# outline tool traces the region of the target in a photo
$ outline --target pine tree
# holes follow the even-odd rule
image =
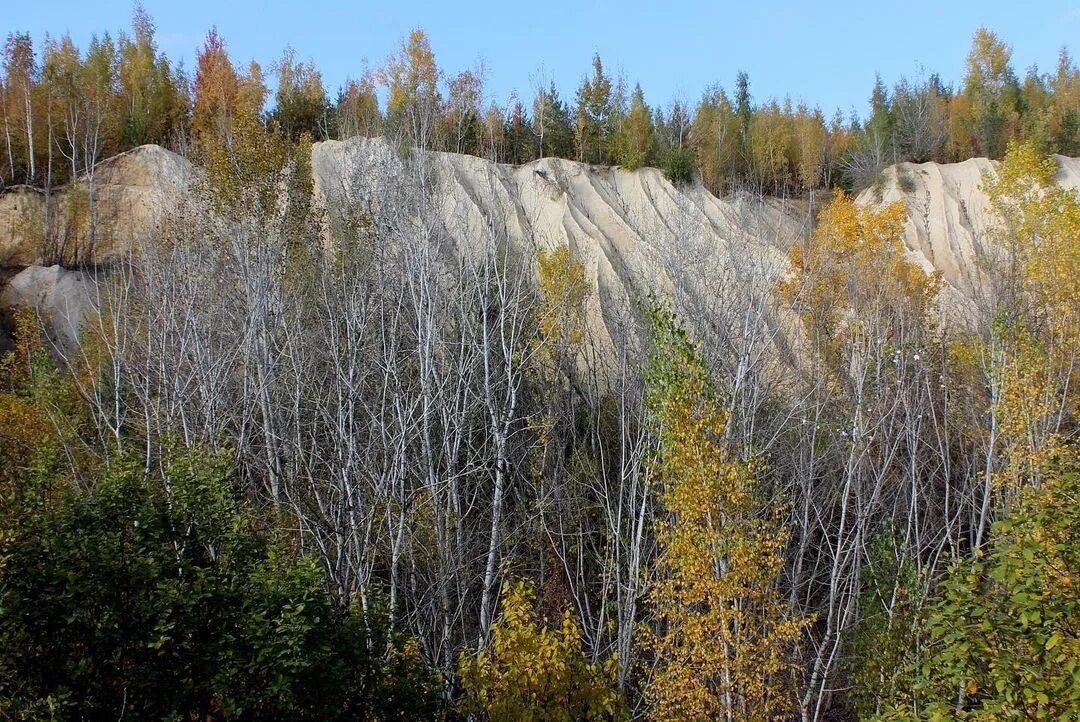
[[[526,163],[537,158],[537,153],[531,125],[525,106],[518,98],[514,97],[507,120],[505,132],[508,162],[516,164]]]
[[[592,77],[583,79],[577,93],[576,139],[578,154],[578,160],[593,163],[604,163],[607,157],[610,134],[612,83],[609,77],[605,75],[600,55],[595,54],[592,61],[593,73]]]
[[[693,181],[695,169],[694,153],[691,144],[691,120],[682,101],[674,100],[666,114],[658,107],[655,114],[653,146],[656,160],[668,179],[677,184],[686,184]]]
[[[484,90],[483,71],[482,67],[476,72],[469,70],[463,71],[452,77],[448,84],[448,97],[443,119],[445,127],[444,132],[446,148],[452,152],[475,154],[478,148],[481,117],[480,106],[482,102]]]
[[[533,132],[537,137],[541,157],[553,157],[571,159],[574,155],[574,128],[568,111],[561,99],[553,80],[548,88],[538,90],[533,107]]]
[[[738,125],[739,131],[736,139],[738,152],[735,157],[736,163],[734,170],[734,175],[745,178],[749,176],[751,172],[750,132],[755,110],[750,92],[750,84],[748,75],[745,71],[741,71],[737,74],[735,86],[734,111],[738,119]]]

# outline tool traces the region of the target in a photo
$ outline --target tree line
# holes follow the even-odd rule
[[[234,62],[217,30],[211,30],[197,54],[194,76],[159,51],[151,18],[137,5],[130,30],[97,36],[81,51],[68,36],[44,39],[39,49],[27,33],[10,32],[4,45],[0,101],[4,138],[0,153],[0,185],[26,183],[46,188],[80,175],[101,159],[144,143],[156,143],[197,156],[201,138],[224,132],[219,118],[250,113],[294,139],[306,134],[314,140],[395,134],[418,117],[431,118],[430,127],[419,129],[423,147],[520,164],[548,156],[631,168],[656,166],[681,183],[698,177],[716,194],[743,188],[788,195],[821,188],[862,188],[872,183],[883,166],[902,161],[960,161],[977,155],[1001,159],[1009,140],[1032,140],[1045,152],[1080,155],[1080,71],[1065,48],[1050,74],[1031,67],[1021,79],[1013,67],[1010,47],[986,28],[975,32],[964,79],[954,88],[934,73],[899,79],[890,89],[879,77],[872,90],[870,117],[827,115],[819,108],[789,98],[754,100],[748,75],[740,71],[730,92],[719,85],[708,88],[696,103],[683,99],[649,104],[641,87],[606,71],[599,55],[572,95],[566,96],[540,71],[530,100],[514,93],[503,103],[487,94],[485,65],[451,73],[439,67],[425,32],[414,29],[385,63],[329,94],[315,65],[299,60],[291,47],[270,68]],[[267,80],[276,80],[272,95]]]

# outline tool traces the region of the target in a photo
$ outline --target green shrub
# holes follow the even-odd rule
[[[439,705],[438,684],[413,643],[389,633],[385,615],[346,610],[325,591],[320,568],[266,532],[233,492],[231,468],[225,457],[186,453],[173,456],[160,473],[147,474],[136,460],[116,459],[89,492],[44,472],[26,477],[22,507],[5,517],[0,538],[0,714],[6,718],[109,719],[420,719],[436,715]]]
[[[664,153],[661,162],[662,168],[666,177],[675,185],[687,185],[693,182],[695,170],[694,154],[689,147],[673,148]]]
[[[945,578],[939,595],[922,625],[923,642],[917,658],[908,668],[909,688],[896,694],[883,719],[898,720],[934,720],[1073,719],[1080,706],[1080,597],[1075,586],[1080,578],[1080,458],[1075,447],[1060,447],[1045,468],[1046,480],[1042,488],[1028,490],[1016,512],[994,526],[990,551],[956,565]]]

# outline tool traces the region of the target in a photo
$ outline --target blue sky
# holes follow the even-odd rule
[[[650,103],[666,103],[677,95],[696,103],[704,87],[716,82],[730,88],[739,69],[748,71],[755,100],[788,94],[831,113],[836,109],[864,114],[876,70],[890,83],[902,75],[916,76],[920,64],[949,82],[960,81],[972,33],[983,24],[1012,44],[1014,65],[1021,76],[1032,63],[1051,71],[1062,44],[1080,56],[1080,2],[1060,0],[1032,2],[977,2],[870,0],[866,2],[615,2],[534,0],[530,2],[280,2],[276,0],[144,0],[144,5],[156,22],[160,48],[190,68],[207,29],[216,24],[235,59],[245,62],[253,58],[268,67],[288,43],[302,59],[314,59],[331,94],[347,77],[361,74],[365,62],[377,67],[414,25],[426,29],[441,68],[455,72],[484,59],[488,68],[488,89],[501,102],[514,90],[530,98],[540,65],[569,99],[597,51],[611,72],[622,71],[630,83],[641,82]],[[29,30],[35,38],[69,32],[82,48],[92,33],[127,27],[133,5],[130,0],[1,0],[0,33]]]

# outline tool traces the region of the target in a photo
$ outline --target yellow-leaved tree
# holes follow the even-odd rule
[[[566,446],[560,439],[553,438],[560,423],[566,423],[572,419],[571,384],[585,337],[585,307],[589,293],[582,264],[574,259],[568,246],[563,245],[549,251],[541,249],[537,254],[538,282],[541,298],[537,308],[537,336],[533,342],[535,347],[532,356],[535,361],[540,384],[550,389],[542,412],[531,419],[531,424],[538,435],[540,456],[536,467],[539,474],[553,462],[550,456],[564,454]]]
[[[660,484],[658,497],[662,512],[657,533],[659,556],[649,596],[658,624],[648,643],[654,665],[645,691],[655,720],[751,720],[776,718],[790,712],[795,703],[792,679],[795,672],[794,649],[808,621],[791,615],[778,586],[787,536],[777,517],[758,497],[752,466],[732,456],[725,441],[726,415],[702,358],[668,312],[653,312],[657,350],[648,378],[648,405],[661,442],[653,466]]]
[[[565,568],[559,558],[568,552],[564,546],[565,530],[586,524],[588,504],[583,502],[584,485],[591,481],[590,470],[580,474],[573,465],[575,421],[579,408],[575,386],[585,339],[585,311],[589,293],[582,263],[576,260],[568,246],[563,245],[551,250],[540,249],[537,255],[539,300],[536,309],[537,334],[532,342],[537,388],[542,389],[543,399],[528,421],[537,441],[529,451],[528,465],[535,484],[536,504],[533,518],[540,529],[536,580],[540,593],[542,609],[562,609],[569,598]]]
[[[1059,443],[1062,426],[1078,413],[1077,367],[1080,356],[1080,214],[1080,202],[1076,191],[1055,185],[1056,160],[1041,153],[1033,142],[1021,143],[1011,142],[1004,160],[994,174],[988,174],[984,186],[998,221],[991,234],[996,254],[992,270],[998,296],[990,346],[988,375],[994,418],[997,422],[1003,460],[999,481],[1004,490],[1015,491],[1027,481],[1039,481],[1043,464]]]
[[[569,610],[564,612],[558,625],[554,627],[536,615],[534,590],[525,582],[505,583],[502,592],[502,612],[492,627],[492,644],[474,656],[462,656],[459,667],[467,712],[493,722],[515,722],[526,719],[534,722],[623,720],[629,717],[617,689],[617,663],[614,656],[598,663],[590,662],[583,649],[581,628]]]
[[[1080,334],[1080,276],[1075,272],[1080,266],[1080,206],[1076,190],[1058,186],[1055,182],[1057,164],[1054,158],[1041,153],[1033,142],[1011,142],[1004,160],[993,175],[987,177],[984,188],[1000,221],[996,239],[1008,254],[1008,261],[1014,263],[1028,295],[1026,311],[1034,325],[1056,336],[1062,344],[1076,343]]]
[[[815,232],[806,244],[796,244],[789,255],[795,276],[780,289],[800,314],[810,337],[816,339],[825,358],[834,360],[853,335],[864,331],[865,322],[878,323],[882,314],[878,312],[866,313],[872,309],[883,311],[890,305],[901,306],[911,317],[921,317],[936,296],[940,283],[937,275],[929,275],[906,258],[902,241],[907,216],[904,204],[897,202],[880,209],[858,206],[850,196],[840,192],[821,212]]]
[[[388,58],[385,64],[378,72],[378,79],[387,91],[387,118],[390,130],[398,133],[417,147],[433,147],[437,142],[437,119],[443,103],[439,88],[442,75],[425,32],[419,28],[414,28],[402,43],[397,54]]]
[[[584,266],[574,259],[569,247],[564,245],[551,250],[540,250],[537,255],[538,271],[538,283],[542,298],[538,311],[539,348],[538,355],[540,363],[555,373],[570,371],[585,339],[584,317],[589,291],[584,274]]]
[[[815,604],[821,623],[814,626],[801,707],[803,719],[817,719],[829,705],[839,660],[856,656],[903,630],[903,581],[898,574],[887,581],[862,571],[874,565],[866,561],[868,541],[880,536],[883,500],[909,483],[913,495],[920,494],[915,473],[905,478],[896,472],[894,450],[923,407],[901,400],[922,398],[909,395],[919,388],[909,381],[926,366],[934,327],[931,315],[939,283],[937,275],[929,275],[907,258],[903,238],[906,220],[905,206],[898,203],[881,208],[861,207],[842,192],[821,211],[814,234],[803,244],[797,244],[789,254],[793,273],[779,290],[802,319],[807,348],[808,404],[826,407],[834,428],[827,442],[843,461],[821,484],[809,480],[803,488],[810,505],[834,515],[836,522],[826,533],[828,541],[820,546],[818,563],[830,570],[823,580],[822,604]],[[879,627],[869,621],[854,631],[848,620],[857,618],[859,599],[866,590],[890,587]],[[879,692],[871,685],[861,685],[852,696],[873,699]],[[873,669],[886,655],[878,655],[858,669]],[[817,435],[803,437],[806,443],[817,443]],[[887,684],[883,674],[874,683]]]

